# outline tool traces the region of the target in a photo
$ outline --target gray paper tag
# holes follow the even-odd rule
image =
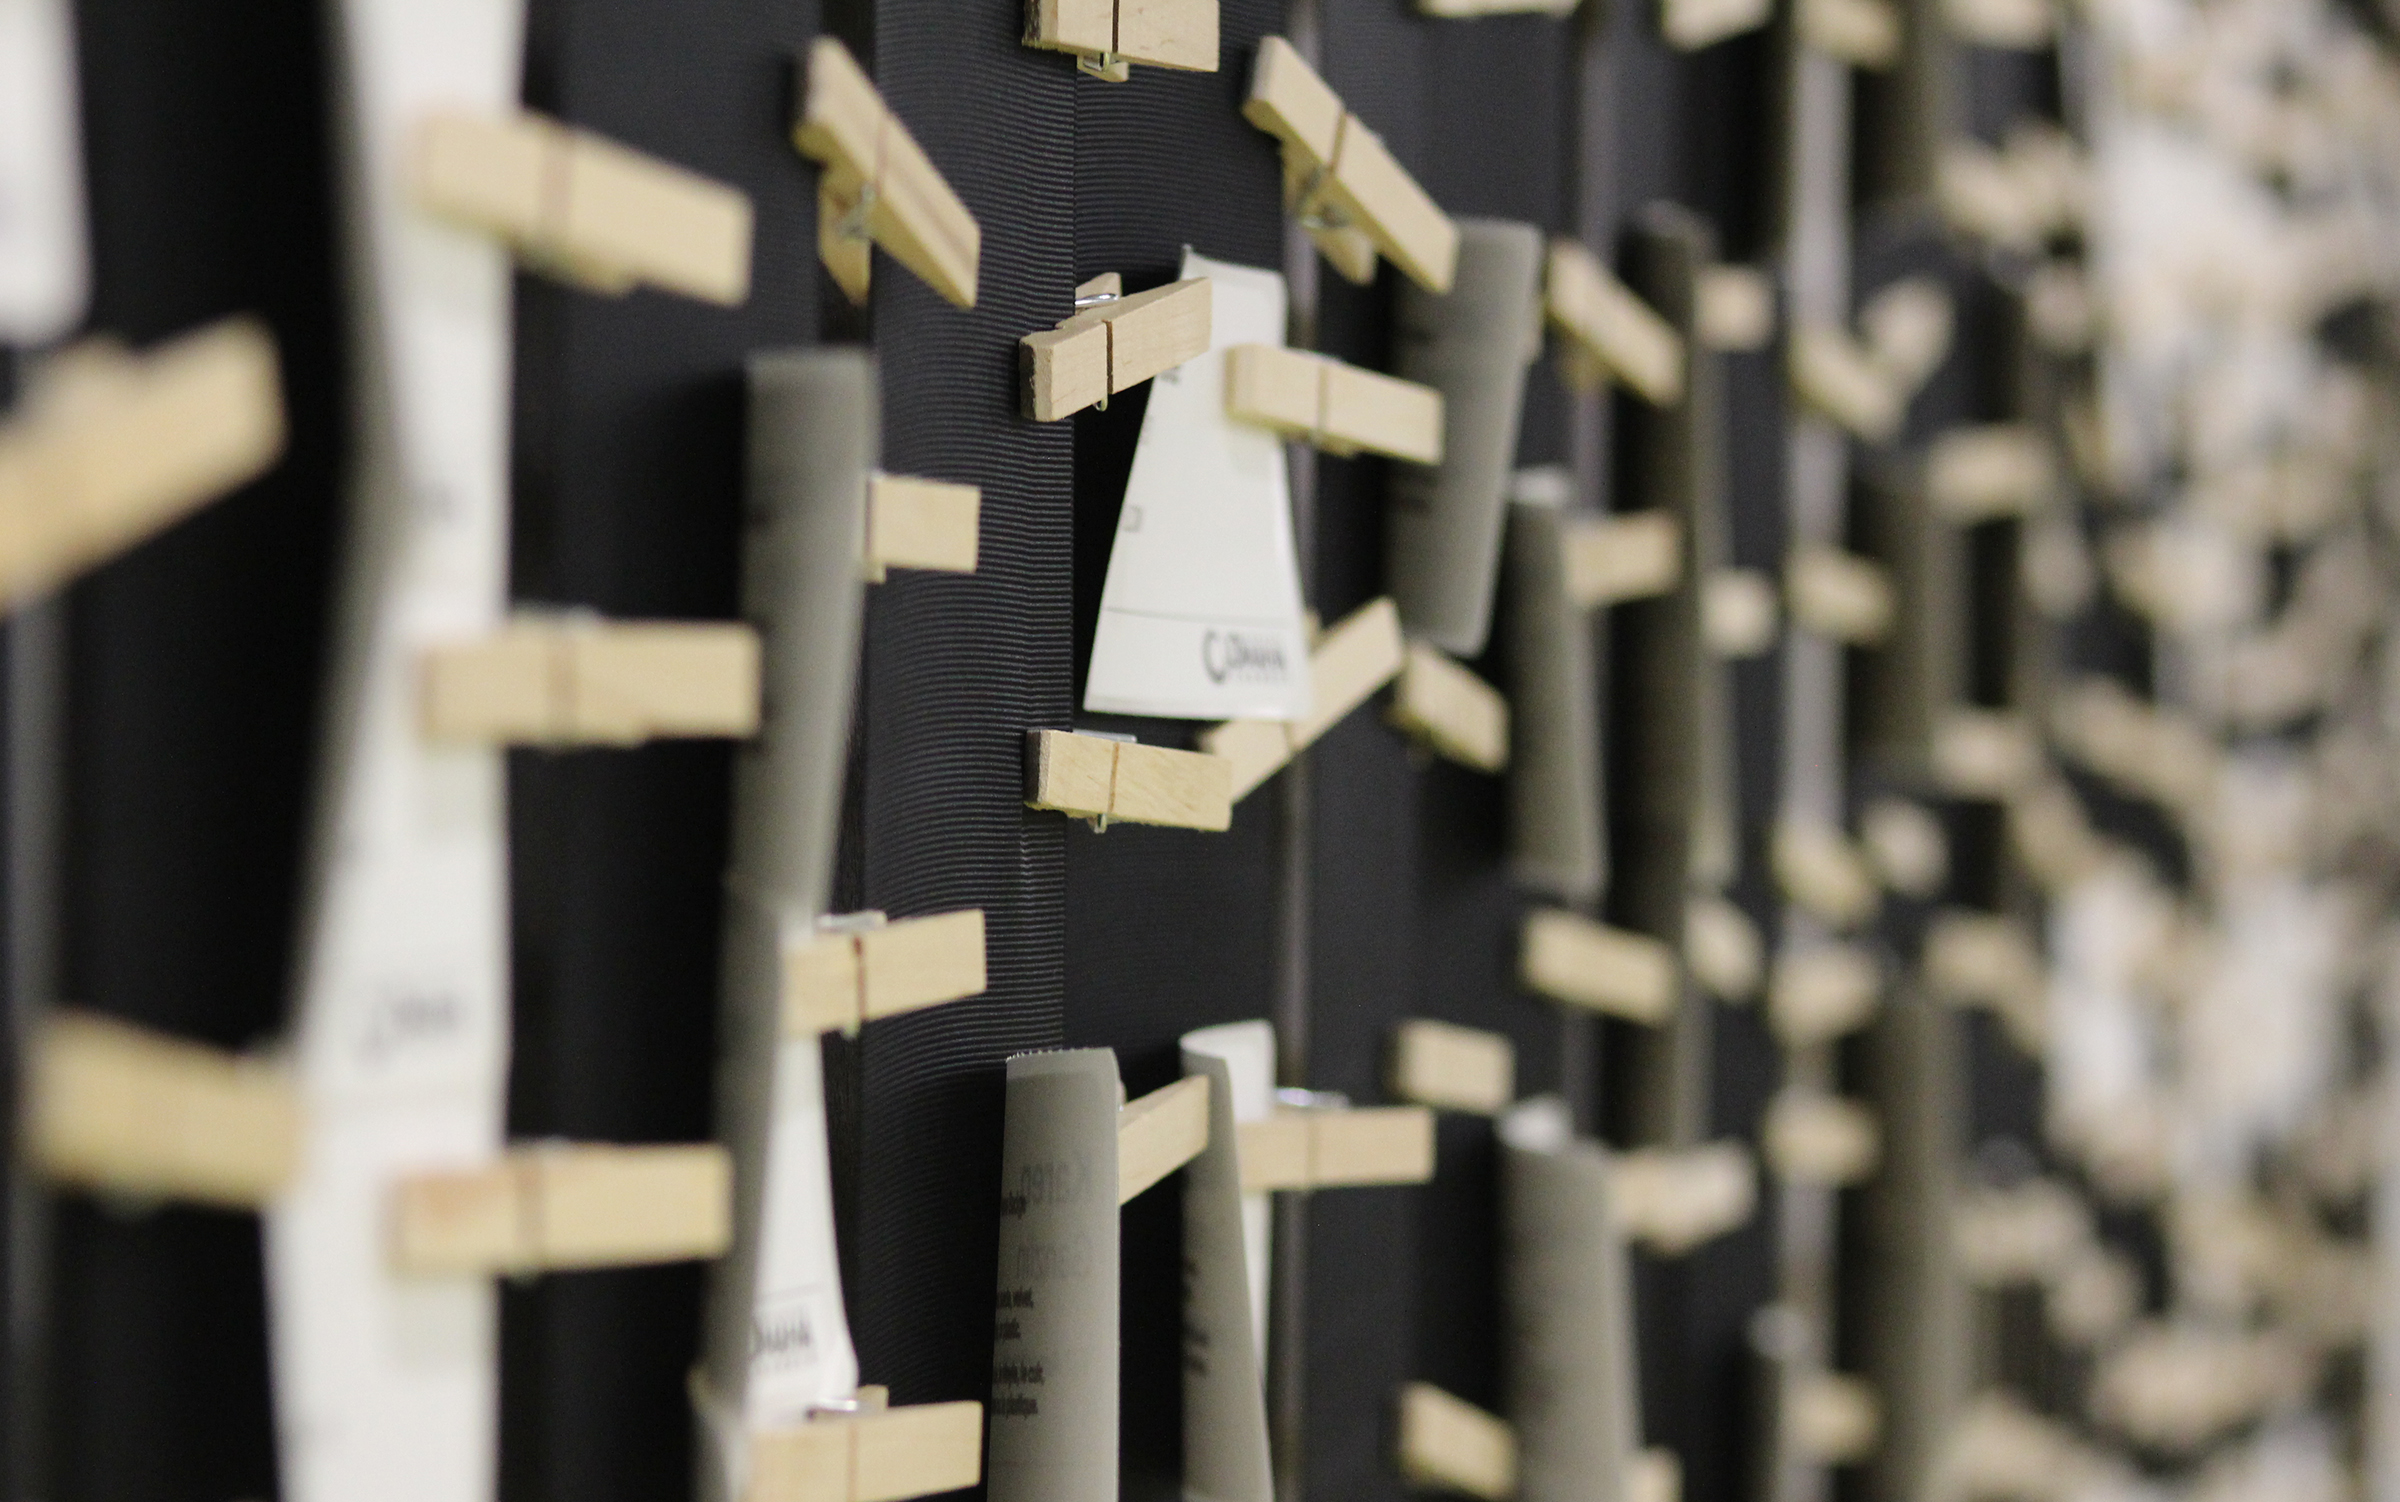
[[[1504,1293],[1507,1323],[1508,1415],[1518,1440],[1519,1502],[1620,1502],[1639,1441],[1639,1412],[1632,1341],[1630,1280],[1624,1240],[1610,1206],[1608,1154],[1596,1143],[1574,1139],[1563,1102],[1546,1096],[1525,1102],[1502,1119]]]
[[[1458,263],[1452,290],[1444,296],[1405,286],[1399,304],[1398,375],[1439,389],[1445,402],[1443,460],[1436,466],[1395,465],[1390,523],[1390,586],[1407,630],[1458,656],[1472,658],[1482,653],[1488,633],[1508,481],[1516,459],[1525,372],[1540,351],[1539,287],[1544,239],[1536,226],[1509,221],[1461,218]]]
[[[1107,1048],[1024,1054],[1008,1060],[987,1477],[990,1502],[1115,1502],[1118,1486],[1119,1336],[1119,1231],[1117,1133],[1120,1086],[1115,1056]]]

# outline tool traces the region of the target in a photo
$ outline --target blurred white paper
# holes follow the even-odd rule
[[[1084,701],[1086,710],[1196,719],[1299,719],[1308,713],[1310,679],[1283,441],[1265,427],[1234,422],[1224,412],[1224,351],[1237,344],[1284,344],[1286,289],[1280,273],[1212,261],[1187,250],[1180,276],[1211,278],[1213,315],[1210,351],[1154,379],[1106,577]]]
[[[65,0],[0,0],[0,343],[43,344],[61,336],[81,319],[89,291],[73,38]]]

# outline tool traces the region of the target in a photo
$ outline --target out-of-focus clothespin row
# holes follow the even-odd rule
[[[753,213],[747,194],[648,155],[533,113],[502,117],[440,112],[419,124],[411,166],[415,199],[425,211],[501,238],[529,262],[590,290],[619,296],[643,284],[725,306],[743,303],[750,287]]]
[[[283,454],[287,427],[274,340],[262,323],[232,318],[135,355],[102,340],[76,345],[37,366],[20,410],[0,424],[0,604],[12,605],[63,584],[268,471]]]

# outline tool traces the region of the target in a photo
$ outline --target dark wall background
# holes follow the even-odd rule
[[[1015,339],[1066,316],[1077,281],[1115,270],[1136,290],[1172,278],[1182,250],[1281,267],[1288,241],[1274,144],[1238,117],[1259,38],[1291,25],[1283,0],[1222,0],[1222,69],[1104,84],[1021,44],[1014,0],[530,0],[526,102],[744,189],[758,212],[752,297],[732,311],[650,293],[606,300],[527,274],[517,278],[513,590],[521,603],[665,618],[733,615],[747,353],[871,334],[882,366],[886,468],[982,486],[982,567],[971,577],[901,573],[871,591],[840,894],[897,916],[980,905],[990,921],[991,991],[829,1044],[844,1265],[864,1375],[905,1403],[987,1395],[1002,1059],[1030,1047],[1113,1045],[1135,1093],[1170,1079],[1180,1032],[1306,1003],[1305,1084],[1375,1102],[1391,1027],[1427,1015],[1507,1034],[1525,1093],[1562,1088],[1589,1110],[1627,1039],[1576,1028],[1511,980],[1523,896],[1506,882],[1501,783],[1419,755],[1370,708],[1241,805],[1227,835],[1121,827],[1100,835],[1021,805],[1023,732],[1079,724],[1177,742],[1190,727],[1077,713],[1093,615],[1147,391],[1054,426],[1018,416]],[[265,315],[281,342],[295,441],[274,475],[79,583],[63,600],[65,711],[55,736],[23,693],[10,697],[12,778],[63,768],[62,996],[197,1039],[244,1045],[282,1025],[339,520],[343,403],[321,6],[290,0],[201,9],[155,0],[78,0],[98,287],[91,327],[141,344],[237,309]],[[1581,17],[1427,21],[1401,0],[1315,0],[1322,73],[1451,213],[1519,217],[1621,259],[1634,214],[1663,198],[1706,215],[1726,259],[1770,253],[1776,39],[1765,31],[1686,56],[1663,45],[1650,6],[1589,4]],[[728,752],[708,743],[513,757],[509,775],[516,1018],[510,1125],[516,1135],[678,1141],[708,1133]],[[6,1431],[16,1497],[103,1502],[220,1502],[275,1494],[257,1234],[249,1218],[59,1198],[17,1283],[46,1293],[14,1314]],[[1412,1377],[1497,1407],[1501,1385],[1490,1123],[1446,1117],[1432,1186],[1328,1193],[1286,1217],[1307,1268],[1293,1381],[1308,1498],[1395,1499],[1390,1399]],[[502,1485],[508,1499],[607,1502],[682,1496],[692,1465],[683,1378],[696,1350],[699,1270],[677,1267],[545,1277],[504,1292]],[[815,170],[789,147],[793,60],[822,26],[848,40],[983,226],[981,302],[962,313],[881,257],[871,307],[851,311],[815,264]],[[1641,1276],[1649,1436],[1680,1451],[1691,1502],[1739,1495],[1748,1458],[1744,1326],[1771,1282],[1764,1223]],[[1179,1472],[1179,1202],[1152,1194],[1126,1212],[1123,1421],[1127,1497],[1172,1497]],[[1722,435],[1734,562],[1772,568],[1782,552],[1780,351],[1728,357]],[[1330,623],[1381,592],[1384,461],[1303,462],[1308,602]],[[1735,670],[1746,907],[1772,919],[1761,867],[1777,759],[1772,656]],[[1755,1012],[1715,1009],[1712,1125],[1750,1134],[1776,1064]],[[1368,366],[1388,366],[1394,272],[1355,288],[1319,264],[1318,347]],[[1564,464],[1623,424],[1563,392],[1545,361],[1530,385],[1519,463]],[[42,661],[40,620],[10,631],[19,661]],[[1652,503],[1607,463],[1613,509]],[[1476,668],[1506,687],[1499,649]]]

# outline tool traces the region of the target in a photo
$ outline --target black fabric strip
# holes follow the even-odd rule
[[[744,191],[756,212],[751,296],[731,310],[652,291],[602,298],[529,273],[518,278],[513,591],[523,603],[589,607],[616,618],[732,618],[743,467],[743,359],[751,351],[812,341],[820,276],[814,250],[814,170],[788,142],[794,60],[815,33],[814,5],[701,0],[667,9],[628,0],[536,0],[528,19],[527,104]],[[516,1017],[509,1120],[513,1137],[690,1142],[711,1134],[721,882],[726,860],[729,748],[722,743],[676,742],[625,750],[513,753],[509,774]],[[684,1384],[697,1348],[701,1267],[682,1265],[549,1276],[503,1290],[502,1490],[510,1499],[642,1499],[682,1495],[690,1484],[692,1426]]]
[[[1068,316],[1074,284],[1073,65],[1021,46],[1022,12],[1009,0],[880,0],[875,13],[875,76],[882,92],[982,225],[980,302],[972,312],[952,308],[900,267],[878,257],[872,319],[883,380],[887,469],[982,486],[981,560],[974,576],[898,575],[872,592],[862,700],[864,898],[897,916],[975,906],[986,911],[990,988],[981,998],[874,1025],[861,1042],[851,1315],[866,1381],[889,1383],[895,1402],[988,1397],[1004,1058],[1063,1039],[1065,834],[1062,818],[1023,807],[1024,733],[1068,724],[1071,706],[1073,433],[1067,424],[1036,425],[1019,416],[1017,337]]]
[[[335,303],[320,13],[315,5],[274,2],[222,13],[149,0],[90,0],[76,7],[95,281],[90,327],[140,347],[236,311],[263,314],[278,340],[292,443],[278,469],[76,584],[67,594],[68,681],[61,994],[69,1001],[221,1046],[249,1044],[281,1027],[288,991],[346,418]],[[50,1248],[50,1362],[39,1383],[45,1430],[12,1437],[32,1451],[41,1496],[60,1499],[198,1499],[272,1494],[274,1476],[262,1277],[255,1217],[179,1208],[126,1212],[59,1195]]]
[[[1158,1088],[1181,1074],[1176,1038],[1192,1028],[1270,1014],[1276,924],[1273,873],[1282,836],[1278,790],[1267,787],[1238,804],[1233,830],[1225,834],[1120,826],[1101,834],[1072,825],[1066,843],[1066,1043],[1116,1047],[1129,1092]],[[1217,260],[1280,268],[1283,230],[1279,163],[1272,139],[1240,117],[1259,39],[1280,26],[1278,0],[1231,0],[1220,8],[1220,66],[1214,74],[1136,67],[1125,84],[1073,77],[1075,194],[1074,251],[1077,280],[1116,270],[1135,291],[1175,278],[1186,245]],[[1182,1206],[1179,1194],[1151,1192],[1125,1207],[1122,1234],[1121,1475],[1127,1502],[1180,1497],[1182,1457]],[[1150,390],[1146,384],[1074,419],[1077,657],[1073,689],[1079,703],[1094,620]],[[1079,716],[1083,722],[1134,732],[1148,743],[1184,744],[1196,727],[1183,721]],[[1071,75],[1074,64],[1061,55],[1052,66]]]

